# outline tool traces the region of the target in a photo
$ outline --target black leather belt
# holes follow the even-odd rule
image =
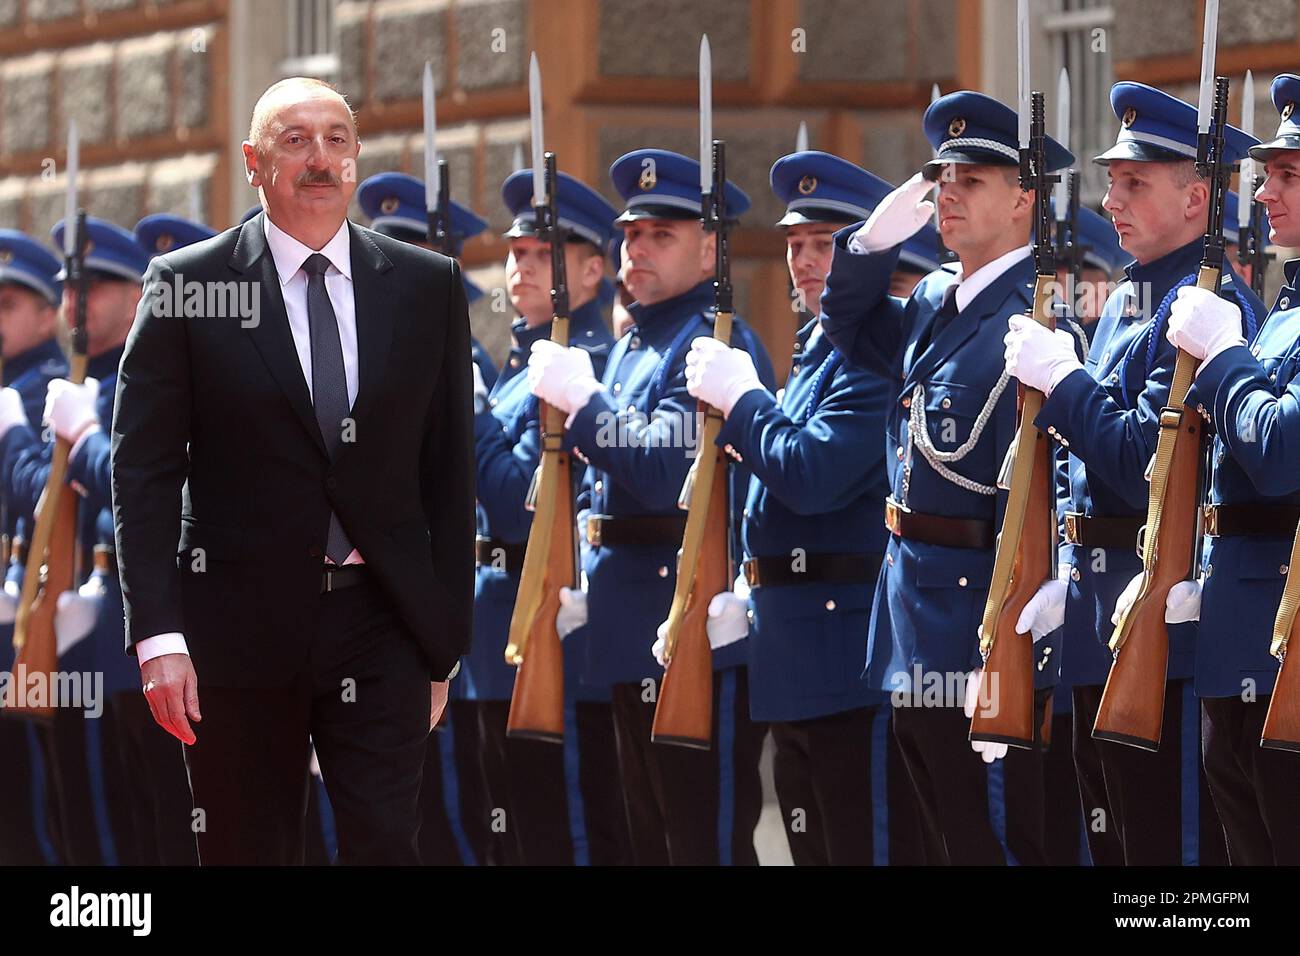
[[[874,584],[880,568],[881,556],[876,554],[856,553],[807,554],[796,570],[794,560],[790,556],[750,558],[742,563],[742,571],[750,587],[794,585],[813,583],[838,584]]]
[[[522,570],[527,543],[511,543],[491,537],[480,536],[476,537],[476,564],[485,565],[503,570],[508,573],[516,573]],[[504,568],[498,567],[498,558],[504,556]]]
[[[1116,548],[1128,549],[1136,547],[1140,530],[1146,522],[1145,516],[1112,517],[1089,516],[1079,513],[1065,513],[1065,538],[1068,543],[1087,547]]]
[[[369,581],[370,576],[369,570],[365,564],[353,564],[339,567],[327,566],[323,569],[321,589],[321,594],[350,587]]]
[[[1293,537],[1300,519],[1300,506],[1286,505],[1237,504],[1203,506],[1204,534],[1212,536],[1254,536]]]
[[[894,535],[914,541],[942,546],[988,550],[994,548],[995,536],[993,522],[980,519],[965,519],[921,514],[912,511],[891,498],[887,498],[885,504],[885,524]]]
[[[642,546],[665,545],[680,546],[685,528],[685,515],[615,517],[604,515],[588,515],[586,539],[593,547],[638,545]]]

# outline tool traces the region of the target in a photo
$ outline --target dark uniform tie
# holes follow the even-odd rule
[[[956,300],[956,292],[959,282],[953,282],[945,291],[942,303],[935,315],[928,329],[923,332],[916,351],[918,356],[924,352],[943,332],[951,323],[958,313],[958,308]]]
[[[343,422],[349,411],[347,385],[338,325],[325,285],[324,275],[331,263],[325,256],[317,253],[308,257],[302,267],[307,276],[307,307],[311,349],[312,395],[316,418],[330,458],[335,459],[342,438]],[[331,510],[325,555],[340,566],[352,552],[353,547],[335,513]]]

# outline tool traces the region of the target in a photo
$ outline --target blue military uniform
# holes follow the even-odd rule
[[[47,781],[45,764],[34,726],[14,720],[0,720],[0,766],[7,768],[0,781],[0,864],[35,865],[58,862],[56,851],[50,840],[46,798]],[[27,291],[55,309],[59,305],[60,287],[56,277],[61,264],[44,245],[20,232],[0,229],[0,285]],[[3,384],[19,392],[28,422],[34,428],[40,428],[47,383],[53,378],[67,375],[67,364],[56,340],[52,338],[26,351],[5,358]],[[8,589],[11,600],[20,591],[24,567],[19,540],[30,534],[30,516],[9,505],[9,469],[4,469],[0,482]],[[0,625],[0,671],[13,672],[12,623]],[[5,460],[5,450],[11,443],[8,433],[0,439],[0,461]]]
[[[1068,449],[1069,494],[1059,561],[1070,568],[1064,631],[1064,679],[1073,689],[1076,756],[1086,817],[1091,821],[1100,808],[1108,819],[1106,829],[1088,828],[1094,861],[1139,864],[1197,862],[1204,848],[1214,860],[1217,824],[1201,805],[1202,789],[1196,779],[1196,711],[1190,686],[1196,630],[1193,624],[1171,626],[1165,723],[1170,740],[1156,757],[1116,744],[1092,740],[1091,730],[1110,665],[1111,615],[1121,590],[1142,567],[1136,548],[1138,529],[1145,521],[1150,487],[1144,475],[1156,447],[1159,410],[1166,404],[1176,353],[1162,333],[1176,289],[1195,280],[1204,249],[1201,237],[1154,260],[1126,266],[1126,277],[1104,305],[1084,369],[1060,381],[1035,422]],[[1195,111],[1191,106],[1143,84],[1119,83],[1112,89],[1111,104],[1122,124],[1117,143],[1095,161],[1184,162],[1195,159]],[[1239,297],[1257,317],[1264,308],[1225,263],[1224,296]],[[1229,129],[1225,148],[1239,158],[1251,141],[1243,132]],[[1203,819],[1205,826],[1182,828],[1178,821]]]
[[[994,537],[1000,525],[1006,497],[996,487],[997,474],[1016,427],[1015,392],[1001,368],[1007,317],[1029,309],[1035,272],[1028,245],[1009,252],[960,282],[973,282],[976,290],[968,302],[954,287],[954,273],[945,268],[922,279],[906,303],[886,294],[899,250],[857,255],[847,245],[857,225],[836,233],[834,258],[822,300],[822,327],[846,361],[889,377],[892,393],[886,420],[885,452],[891,500],[886,510],[891,530],[872,608],[865,677],[874,688],[894,692],[894,728],[917,790],[931,852],[937,860],[958,863],[1040,862],[1044,854],[1041,752],[1016,751],[988,770],[970,749],[958,681],[981,664],[977,638],[994,559]],[[1017,161],[1015,113],[981,93],[959,92],[937,99],[925,112],[924,129],[937,154],[926,170],[933,179],[947,163],[1012,166]],[[1056,677],[1057,641],[1052,635],[1035,644],[1038,727]],[[1052,170],[1070,163],[1071,153],[1048,138],[1048,165]],[[926,688],[942,691],[942,706],[927,706]]]
[[[663,673],[651,654],[658,624],[666,618],[674,586],[674,571],[685,519],[676,502],[690,465],[697,404],[685,390],[685,360],[692,338],[710,333],[714,295],[711,281],[703,281],[672,299],[630,307],[635,324],[615,345],[602,377],[604,388],[571,418],[564,443],[591,463],[582,485],[590,507],[586,528],[591,547],[582,558],[588,586],[587,653],[582,678],[587,683],[612,685],[620,767],[636,863],[756,863],[752,839],[761,803],[757,766],[763,731],[749,721],[744,661],[748,651],[743,641],[714,652],[716,735],[711,751],[698,751],[649,741],[654,696],[644,691]],[[626,205],[616,222],[700,219],[699,165],[693,160],[664,150],[648,149],[622,155],[610,168],[611,181]],[[767,387],[774,387],[773,369],[761,344],[741,318],[736,318],[731,341],[754,356],[759,376]],[[730,215],[739,216],[750,206],[747,196],[728,183],[726,207]]]
[[[795,864],[924,863],[919,827],[892,735],[884,693],[860,679],[873,591],[886,540],[882,502],[888,490],[880,441],[892,382],[872,372],[847,366],[813,319],[797,332],[789,378],[778,398],[765,389],[747,392],[730,411],[717,440],[752,471],[742,524],[743,568],[750,587],[749,681],[751,717],[771,724],[775,745],[775,783]],[[770,173],[773,192],[788,206],[779,226],[845,222],[865,218],[892,186],[858,167],[826,152],[804,151],[778,159]],[[910,251],[927,272],[938,267],[935,237],[920,236]],[[931,239],[928,261],[922,242]]]
[[[1250,347],[1228,349],[1201,366],[1186,402],[1210,418],[1216,430],[1204,566],[1201,614],[1196,650],[1195,686],[1202,705],[1204,762],[1214,800],[1225,828],[1231,863],[1255,865],[1300,863],[1300,830],[1294,814],[1294,797],[1300,786],[1300,764],[1295,754],[1262,748],[1258,745],[1279,665],[1269,652],[1275,616],[1288,569],[1294,527],[1300,519],[1300,472],[1293,447],[1293,405],[1300,391],[1300,260],[1290,260],[1284,267],[1285,280],[1272,310]],[[1300,150],[1300,127],[1292,116],[1300,97],[1300,76],[1285,73],[1274,80],[1270,93],[1282,119],[1274,140],[1250,150],[1251,157],[1264,161],[1283,151]]]
[[[507,737],[506,728],[516,669],[503,661],[532,515],[523,502],[540,458],[539,405],[528,386],[525,368],[533,342],[551,337],[551,321],[530,327],[522,316],[512,325],[512,348],[505,367],[475,423],[480,520],[474,615],[474,645],[464,675],[466,697],[478,704],[484,735],[484,760],[491,806],[509,806],[523,863],[530,865],[615,865],[628,862],[625,812],[618,787],[609,688],[579,682],[587,629],[582,628],[564,638],[565,731],[563,745]],[[593,255],[601,255],[611,237],[616,211],[590,187],[561,172],[557,192],[558,225],[567,231],[566,243],[588,243]],[[568,341],[589,354],[596,375],[601,375],[613,343],[598,296],[571,310]],[[502,184],[502,200],[514,219],[505,237],[536,237],[531,169],[513,172]]]

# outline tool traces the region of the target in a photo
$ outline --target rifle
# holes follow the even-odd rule
[[[1287,651],[1290,640],[1294,637],[1297,621],[1297,611],[1300,607],[1300,570],[1293,574],[1291,569],[1300,558],[1300,528],[1298,528],[1292,549],[1291,558],[1280,604],[1277,612],[1270,651],[1281,663],[1261,734],[1260,746],[1265,748],[1300,752],[1300,665],[1287,666]]]
[[[507,726],[507,735],[558,743],[563,741],[564,725],[563,652],[556,625],[561,587],[577,587],[577,545],[571,456],[563,447],[565,412],[539,400],[539,425],[542,441],[541,459],[528,492],[526,506],[534,512],[505,652],[506,662],[518,665]],[[558,186],[555,153],[542,155],[540,75],[535,54],[530,65],[530,104],[533,108],[534,204],[539,241],[550,243],[553,315],[550,341],[569,347],[569,307],[563,233],[558,221]]]
[[[1238,209],[1238,260],[1240,264],[1251,268],[1251,288],[1256,295],[1263,299],[1267,263],[1276,257],[1266,252],[1267,238],[1263,228],[1263,206],[1254,197],[1257,182],[1255,160],[1248,157],[1242,161],[1239,182]],[[1254,136],[1254,83],[1252,71],[1247,69],[1243,89],[1242,112],[1242,130],[1250,136]]]
[[[1011,463],[1008,499],[997,546],[993,572],[980,630],[980,650],[983,660],[981,702],[971,719],[970,739],[1030,748],[1034,745],[1034,674],[1032,637],[1016,633],[1017,619],[1043,582],[1055,574],[1057,542],[1052,442],[1033,424],[1045,400],[1042,392],[1017,384],[1018,417],[1017,432],[1007,460]],[[1050,184],[1060,178],[1047,173],[1043,93],[1032,92],[1028,141],[1021,144],[1021,189],[1034,191],[1036,285],[1030,317],[1050,330],[1055,328],[1054,293],[1056,282],[1055,252],[1051,236]]]
[[[718,410],[700,401],[699,412],[704,417],[696,447],[698,454],[685,480],[677,505],[688,512],[667,625],[664,651],[665,673],[660,686],[651,736],[653,741],[703,749],[711,748],[713,680],[712,653],[707,634],[707,608],[713,596],[731,587],[730,516],[727,461],[715,443],[724,418]],[[702,213],[704,229],[716,234],[714,338],[729,344],[734,317],[725,200],[725,142],[712,139],[710,50],[707,35],[701,41],[700,60]]]
[[[76,586],[77,494],[65,481],[71,442],[56,437],[49,473],[36,513],[13,634],[15,682],[2,705],[6,715],[53,719],[55,704],[51,696],[32,702],[13,695],[17,684],[27,684],[33,674],[43,675],[49,689],[54,688],[58,659],[55,619],[58,595]],[[75,291],[74,323],[71,338],[70,382],[83,383],[86,370],[86,305],[88,278],[84,265],[87,243],[85,210],[78,210],[74,221],[65,219],[65,280]]]
[[[1165,620],[1166,598],[1173,585],[1193,575],[1199,531],[1199,501],[1203,476],[1203,454],[1206,432],[1199,414],[1184,403],[1199,362],[1179,348],[1167,403],[1160,413],[1157,447],[1151,470],[1147,522],[1139,541],[1144,566],[1138,596],[1119,622],[1109,643],[1115,658],[1098,708],[1093,737],[1157,752],[1161,739],[1168,657],[1168,632]],[[1209,219],[1196,286],[1218,293],[1224,257],[1223,221],[1225,200],[1233,165],[1223,158],[1228,86],[1226,77],[1214,78],[1212,117],[1203,84],[1198,139],[1198,169],[1209,185]],[[1206,53],[1202,76],[1204,83],[1210,82],[1213,70],[1213,45],[1217,6],[1211,2],[1206,5]]]

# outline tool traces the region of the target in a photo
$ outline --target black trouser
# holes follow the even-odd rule
[[[195,807],[201,810],[198,844],[202,864],[301,864],[308,789],[309,734],[315,748],[336,823],[339,864],[417,864],[418,795],[429,724],[430,694],[428,666],[420,649],[374,581],[367,581],[321,595],[309,663],[289,686],[272,688],[219,688],[199,685],[202,722],[195,726],[196,743],[185,750]]]
[[[954,865],[1005,865],[1008,853],[1021,865],[1040,865],[1046,862],[1041,727],[1051,693],[1050,689],[1035,692],[1035,749],[1012,748],[996,766],[986,767],[981,756],[972,750],[968,738],[970,721],[961,706],[921,707],[897,707],[894,711],[894,730],[918,800],[929,860]],[[1005,853],[991,818],[989,790],[990,774],[1001,775],[1005,826]]]
[[[876,809],[874,767],[884,768],[888,843],[883,854],[889,865],[917,865],[926,862],[912,790],[888,720],[888,708],[866,707],[804,720],[772,723],[775,786],[793,862],[797,865],[873,865],[875,854]],[[874,736],[876,720],[885,720],[883,737]],[[884,755],[875,753],[877,744],[884,745]]]
[[[1226,861],[1223,832],[1215,814],[1196,750],[1183,747],[1185,679],[1166,683],[1160,747],[1156,752],[1103,740],[1094,740],[1109,808],[1109,820],[1098,803],[1084,806],[1089,825],[1090,842],[1096,836],[1095,827],[1106,824],[1118,838],[1124,865],[1181,865],[1183,861],[1183,774],[1192,772],[1188,760],[1196,763],[1197,830],[1198,862],[1202,865],[1220,865]],[[1075,687],[1075,702],[1081,723],[1076,732],[1090,732],[1104,687]]]
[[[443,747],[448,739],[454,740],[453,729],[454,717],[446,726],[430,734],[427,742],[420,794],[421,826],[419,840],[420,859],[423,865],[447,866],[464,865],[472,861],[463,859],[446,805],[448,781],[444,779],[443,764]],[[459,773],[454,779],[459,780]]]
[[[525,865],[572,865],[584,858],[593,866],[625,865],[630,862],[630,845],[626,827],[626,815],[620,786],[611,704],[601,702],[575,702],[572,727],[567,727],[564,745],[528,739],[508,738],[506,743],[511,805]],[[574,838],[581,833],[583,845],[580,857]],[[567,739],[568,733],[576,734],[576,740]],[[579,806],[569,805],[575,796]]]
[[[493,865],[522,865],[523,856],[518,825],[511,797],[509,764],[507,752],[507,729],[510,700],[475,701],[478,720],[478,741],[480,765],[484,783],[483,800],[480,811],[485,830],[486,847],[481,861]]]
[[[0,866],[13,865],[43,865],[45,861],[36,832],[37,814],[33,802],[34,768],[28,738],[29,726],[27,721],[0,717]]]
[[[712,747],[706,750],[650,742],[655,706],[654,694],[640,683],[616,684],[612,690],[619,765],[635,864],[640,865],[757,865],[752,836],[761,811],[762,797],[758,766],[767,726],[750,721],[746,670],[742,667],[714,673]]]
[[[117,849],[123,863],[176,866],[196,865],[198,861],[195,834],[191,826],[193,808],[184,760],[183,745],[154,721],[146,699],[140,690],[133,690],[114,694],[110,700],[113,722],[114,754],[129,803],[131,845]]]
[[[1258,745],[1271,698],[1267,696],[1248,703],[1238,697],[1201,699],[1204,763],[1212,796],[1226,833],[1230,862],[1234,865],[1300,865],[1300,754],[1263,748]]]
[[[1051,729],[1050,740],[1046,740],[1043,757],[1045,806],[1046,852],[1048,865],[1071,866],[1080,864],[1084,830],[1080,799],[1080,788],[1073,759],[1071,742],[1073,718],[1072,713],[1054,714],[1050,715]]]
[[[1072,689],[1073,715],[1073,755],[1088,847],[1093,866],[1124,866],[1124,850],[1120,838],[1121,830],[1107,794],[1107,782],[1103,768],[1100,748],[1109,744],[1093,737],[1092,732],[1103,686],[1077,686]]]
[[[91,719],[96,720],[96,732],[102,733],[106,713],[98,718],[87,718],[83,710],[59,707],[51,720],[36,725],[46,770],[47,798],[51,822],[51,834],[61,863],[73,866],[97,866],[106,864],[99,834],[100,823],[96,818],[90,769],[87,757],[87,732]]]

